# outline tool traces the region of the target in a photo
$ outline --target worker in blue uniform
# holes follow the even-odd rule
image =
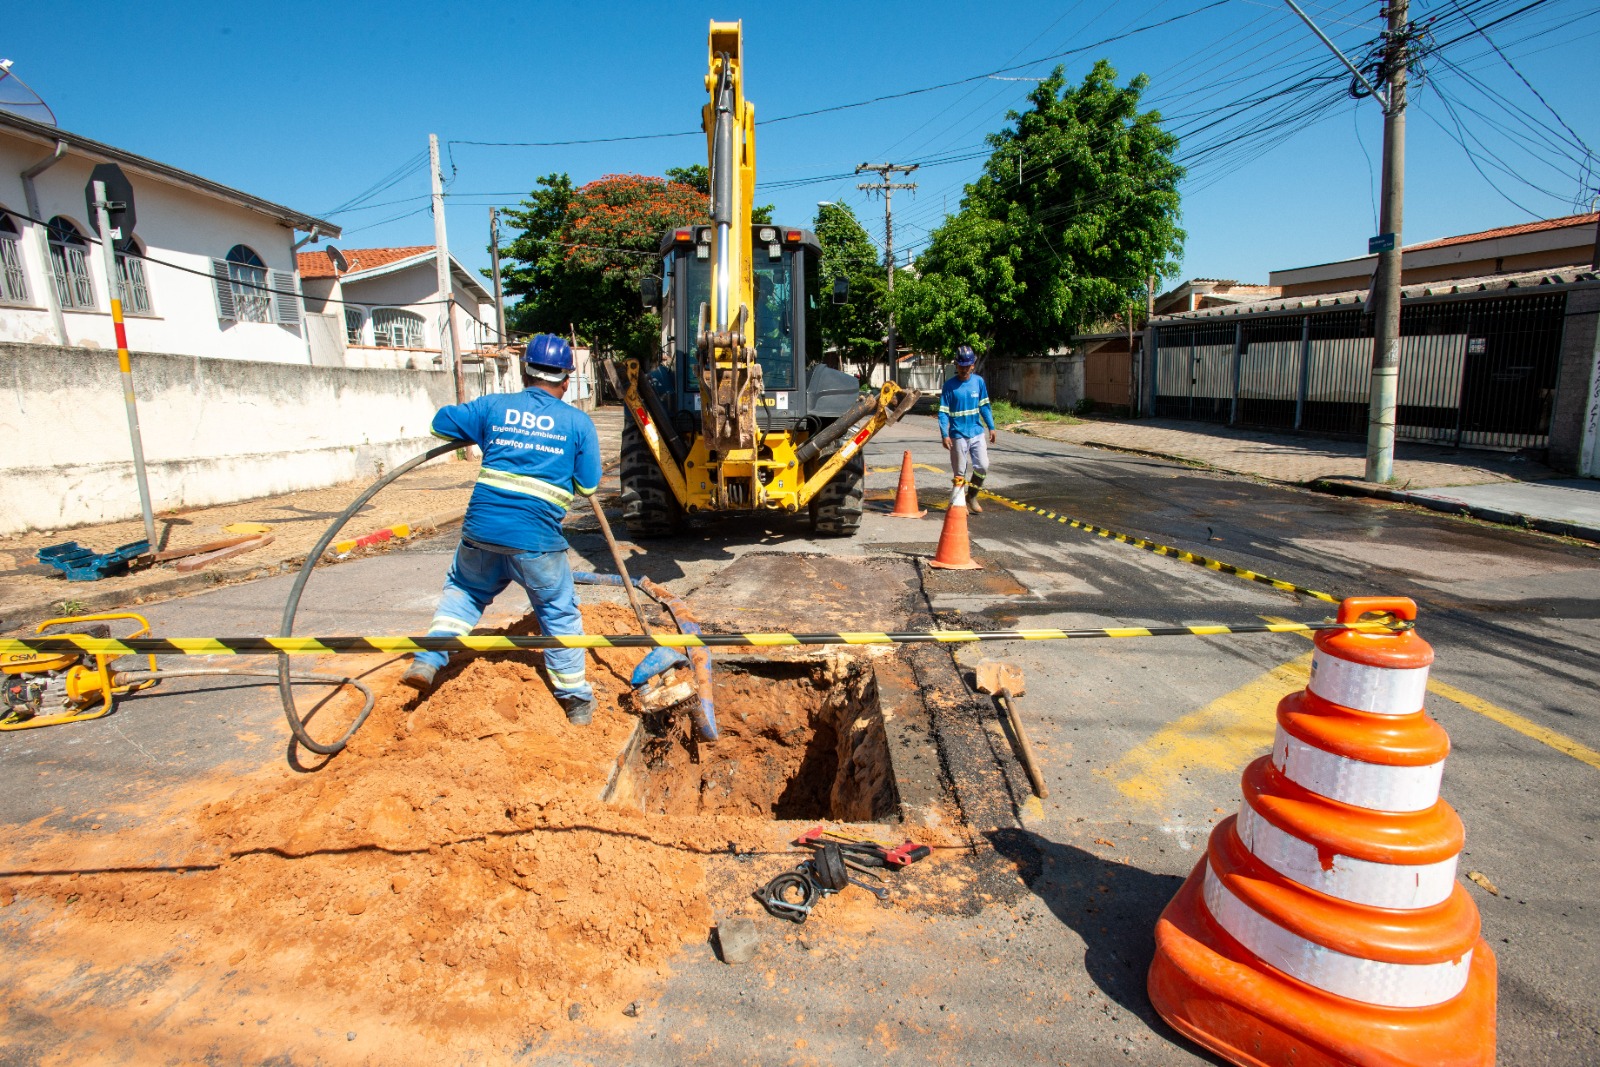
[[[938,412],[939,427],[943,446],[949,451],[955,485],[959,494],[963,486],[970,485],[972,491],[966,498],[966,506],[973,512],[982,512],[978,497],[989,469],[988,445],[996,440],[995,425],[986,383],[982,377],[974,372],[976,357],[971,346],[961,345],[956,352],[955,374],[943,384]]]
[[[562,401],[574,366],[572,350],[563,338],[540,333],[528,343],[523,362],[526,388],[523,392],[486,395],[467,403],[443,407],[435,416],[431,430],[437,437],[470,441],[483,451],[482,466],[463,522],[461,539],[428,636],[456,636],[470,633],[495,597],[514,580],[526,591],[537,620],[546,636],[583,634],[561,522],[575,494],[591,496],[601,480],[601,459],[595,426],[588,415]],[[572,724],[588,724],[593,718],[594,694],[586,678],[584,649],[545,649],[544,662],[556,697]],[[432,689],[436,673],[448,660],[447,652],[418,652],[400,681],[424,694]]]

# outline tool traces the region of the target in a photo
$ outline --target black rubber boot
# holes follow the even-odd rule
[[[594,701],[591,697],[568,696],[558,696],[558,701],[564,710],[569,723],[575,725],[587,725],[592,722],[594,707]]]

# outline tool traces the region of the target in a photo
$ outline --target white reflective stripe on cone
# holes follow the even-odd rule
[[[1399,766],[1369,763],[1342,757],[1307,744],[1289,734],[1279,724],[1271,753],[1274,766],[1297,784],[1324,797],[1373,810],[1393,812],[1413,812],[1425,810],[1438,800],[1444,762],[1420,766]]]
[[[1345,707],[1374,713],[1397,715],[1415,713],[1423,708],[1429,668],[1378,668],[1341,659],[1318,649],[1313,656],[1310,680],[1307,688],[1321,698]]]
[[[1279,874],[1309,888],[1339,899],[1369,906],[1411,910],[1436,905],[1448,899],[1454,889],[1457,857],[1436,863],[1421,865],[1386,864],[1333,853],[1326,868],[1316,846],[1279,828],[1260,815],[1249,803],[1242,804],[1236,825],[1239,838],[1254,855]]]
[[[1318,989],[1368,1004],[1401,1008],[1427,1007],[1448,1001],[1462,992],[1470,976],[1471,949],[1457,960],[1431,964],[1400,964],[1363,959],[1311,942],[1269,920],[1240,900],[1217,878],[1208,861],[1205,872],[1204,901],[1212,916],[1228,933],[1268,965]]]

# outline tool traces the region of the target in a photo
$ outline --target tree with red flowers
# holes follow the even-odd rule
[[[649,358],[660,342],[660,317],[642,309],[638,295],[641,279],[658,272],[661,235],[667,230],[708,220],[707,196],[687,184],[653,176],[614,173],[574,189],[566,175],[545,175],[520,210],[506,211],[506,218],[520,232],[501,253],[505,292],[520,298],[507,317],[519,332],[577,333],[602,351]]]

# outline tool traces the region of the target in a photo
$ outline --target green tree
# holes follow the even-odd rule
[[[706,196],[687,185],[658,177],[610,174],[574,190],[566,174],[542,177],[521,210],[508,211],[505,218],[520,231],[502,253],[505,290],[521,299],[507,313],[514,330],[564,334],[573,329],[603,351],[649,358],[659,343],[660,317],[642,310],[638,294],[641,279],[659,270],[658,250],[664,231],[707,219]]]
[[[666,177],[670,181],[690,186],[708,197],[710,193],[710,178],[708,166],[701,164],[692,164],[686,167],[670,168],[666,171]],[[775,205],[752,205],[752,223],[756,225],[771,224]]]
[[[1161,127],[1159,112],[1139,112],[1139,100],[1149,81],[1142,75],[1118,88],[1115,69],[1101,59],[1078,86],[1068,86],[1060,66],[1030,94],[1031,109],[1008,114],[1009,126],[988,138],[993,150],[979,178],[967,186],[959,211],[935,232],[917,266],[918,278],[895,291],[895,309],[900,333],[916,347],[948,353],[957,344],[1017,354],[1038,353],[1067,343],[1073,334],[1119,312],[1145,290],[1148,276],[1175,273],[1185,234],[1178,224],[1180,204],[1177,186],[1184,170],[1173,161],[1178,139]]]
[[[820,204],[813,227],[822,249],[818,314],[824,346],[836,350],[841,362],[868,368],[886,349],[887,307],[886,271],[870,238],[848,205]],[[833,284],[842,277],[849,285],[848,303],[832,303]]]

